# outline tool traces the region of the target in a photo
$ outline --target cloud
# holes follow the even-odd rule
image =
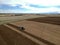
[[[44,6],[53,6],[60,5],[60,0],[32,0],[34,1],[30,0],[30,3],[28,0],[28,3],[40,5],[40,4]]]
[[[60,12],[60,10],[57,8],[38,8],[40,9],[36,8],[38,9],[34,8],[31,10],[26,12],[37,13],[44,13],[55,12]],[[31,9],[31,8],[30,7],[30,9]]]
[[[29,4],[29,6],[37,8],[48,8],[49,6],[37,5],[33,4]]]
[[[27,4],[25,3],[32,4],[40,5],[47,6],[53,6],[60,5],[60,0],[32,0],[34,1],[30,0],[31,1],[27,0],[0,0],[0,5],[1,3],[14,5],[19,4]]]
[[[5,10],[27,10],[27,9],[20,7],[23,5],[18,5],[18,4],[14,6],[13,6],[6,4],[1,4],[0,7],[0,9]]]
[[[15,10],[17,9],[13,10],[4,10],[0,9],[0,13],[24,13],[26,11],[20,10]]]
[[[0,13],[3,12],[8,12],[21,13],[19,12],[24,13],[45,13],[52,12],[56,12],[60,13],[60,1],[58,0],[32,0],[34,1],[30,0],[31,1],[27,0],[0,0]]]

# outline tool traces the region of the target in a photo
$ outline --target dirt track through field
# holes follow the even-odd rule
[[[38,44],[32,41],[24,36],[23,36],[20,34],[19,34],[16,32],[7,27],[3,25],[0,25],[0,34],[2,38],[0,38],[0,42],[3,42],[1,43],[0,43],[0,45],[3,45],[2,43],[4,43],[4,45],[33,45],[38,45]],[[1,40],[2,39],[4,40]]]

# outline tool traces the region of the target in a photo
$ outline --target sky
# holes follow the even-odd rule
[[[60,0],[0,0],[0,13],[60,13]]]

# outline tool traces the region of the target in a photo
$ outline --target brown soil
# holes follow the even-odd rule
[[[12,30],[7,27],[3,26],[5,25],[0,25],[0,45],[39,45],[37,44],[24,36],[23,36],[20,34],[19,34],[16,32]]]
[[[40,17],[40,18],[36,18],[36,19],[28,19],[28,21],[19,21],[19,22],[11,23],[12,25],[10,25],[11,26],[15,28],[18,28],[18,27],[23,26],[25,28],[25,31],[21,31],[31,36],[34,38],[38,39],[40,41],[46,44],[46,45],[60,45],[60,17]],[[7,44],[9,45],[15,45],[16,44],[16,45],[39,45],[33,42],[27,38],[13,31],[10,29],[2,25],[0,26],[0,34],[4,40],[4,41],[6,41]],[[9,25],[9,24],[8,25]],[[18,29],[19,30],[19,29]]]
[[[39,17],[41,18],[32,19],[28,19],[28,21],[23,21],[12,23],[10,23],[19,27],[21,26],[25,27],[25,34],[26,32],[29,36],[29,34],[35,36],[34,39],[36,37],[41,38],[39,39],[37,39],[41,41],[41,39],[42,39],[48,42],[50,42],[49,44],[47,43],[45,44],[52,45],[50,44],[51,43],[52,43],[58,45],[60,45],[60,17]],[[42,42],[45,43],[43,40]]]
[[[39,17],[41,18],[29,19],[27,20],[32,21],[38,22],[51,24],[58,25],[60,25],[60,17]]]

